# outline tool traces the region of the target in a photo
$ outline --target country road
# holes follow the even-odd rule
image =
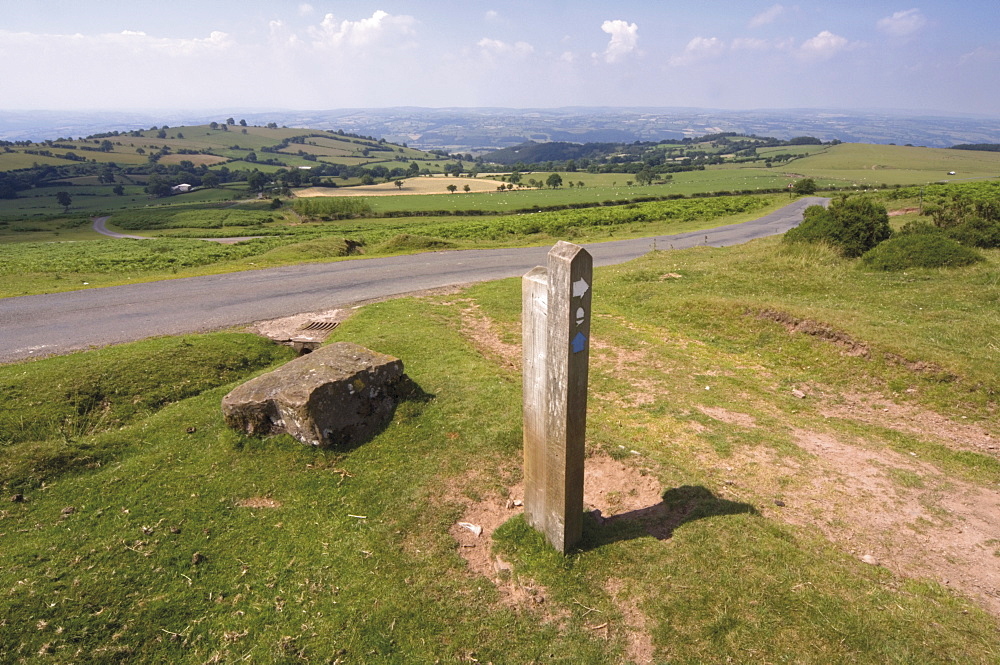
[[[544,264],[549,247],[447,251],[383,258],[317,263],[50,294],[0,299],[0,364],[151,337],[215,330],[305,312],[332,309],[363,300],[386,297],[437,287],[498,279],[523,274],[536,265]],[[821,197],[805,197],[757,220],[688,233],[584,245],[593,256],[595,266],[614,265],[642,256],[652,249],[681,249],[701,245],[728,246],[783,232],[799,224],[805,207],[829,202]]]

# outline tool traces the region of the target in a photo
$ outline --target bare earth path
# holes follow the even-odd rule
[[[145,283],[61,293],[0,299],[0,363],[152,337],[213,330],[305,312],[338,308],[351,303],[451,285],[517,276],[544,262],[548,247],[528,248],[448,251],[374,259],[350,260]],[[681,234],[586,245],[598,266],[617,264],[644,255],[655,246],[659,249],[733,245],[783,232],[799,224],[806,206],[826,203],[827,199],[807,196],[755,221]]]

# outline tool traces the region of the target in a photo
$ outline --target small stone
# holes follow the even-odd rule
[[[179,527],[175,526],[171,526],[169,530],[171,534],[178,534],[182,531]]]
[[[873,555],[869,554],[865,554],[859,559],[863,562],[870,565],[876,566],[880,565],[879,561]]]
[[[61,511],[61,515],[66,516],[73,514],[76,510],[74,506],[65,506]]]
[[[191,565],[197,565],[201,563],[205,560],[205,556],[199,552],[195,552],[191,558]]]
[[[778,507],[785,507],[785,502],[781,500],[774,500],[774,505]]]
[[[519,507],[523,506],[523,501],[521,500],[515,500],[514,499],[513,504],[515,507]]]
[[[25,502],[25,498],[22,494],[18,493],[10,496],[10,501],[16,503],[21,503]]]
[[[806,393],[798,389],[793,389],[791,392],[793,396],[800,399],[804,399],[807,396]]]

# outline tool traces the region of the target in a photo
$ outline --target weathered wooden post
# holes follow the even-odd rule
[[[556,550],[567,553],[582,537],[584,462],[591,303],[592,256],[578,245],[560,241],[548,254],[547,268],[538,267],[526,274],[522,281],[523,327],[523,376],[525,511],[528,523],[543,533]]]

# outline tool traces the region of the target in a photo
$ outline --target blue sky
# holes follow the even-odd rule
[[[446,107],[687,106],[733,109],[776,108],[839,108],[927,110],[1000,116],[1000,20],[996,0],[933,1],[755,2],[751,0],[637,1],[416,0],[309,2],[242,0],[162,0],[3,0],[0,15],[0,109],[216,110],[313,109],[400,106]]]

